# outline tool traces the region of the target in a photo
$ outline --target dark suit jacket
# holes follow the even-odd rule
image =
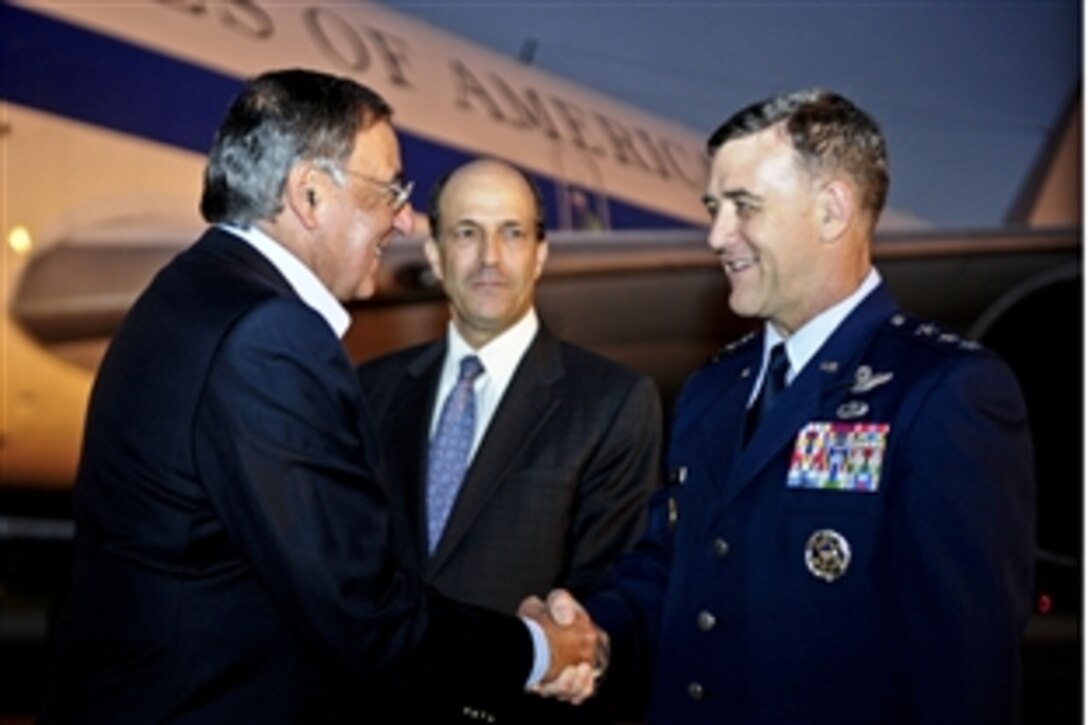
[[[361,366],[359,375],[376,416],[393,488],[390,494],[406,559],[430,583],[449,596],[504,612],[514,612],[522,599],[531,594],[543,596],[559,585],[579,592],[602,581],[617,556],[641,534],[646,501],[657,481],[662,430],[659,394],[650,379],[587,350],[559,341],[543,325],[519,364],[470,466],[435,556],[427,557],[425,510],[426,465],[429,431],[446,344],[445,340],[400,351]],[[501,722],[527,722],[531,717],[523,706],[511,712],[509,707],[497,713]],[[563,716],[552,709],[550,721]]]
[[[397,569],[391,547],[386,488],[378,476],[376,436],[350,362],[330,327],[297,297],[276,270],[245,242],[223,231],[211,230],[164,269],[136,303],[110,346],[94,385],[76,491],[77,546],[71,595],[54,660],[49,696],[41,722],[330,722],[342,717],[365,723],[365,710],[352,710],[348,695],[361,684],[408,678],[454,688],[482,682],[517,692],[529,671],[532,643],[520,621],[448,601]]]
[[[667,460],[677,486],[656,502],[646,537],[618,567],[612,585],[588,601],[590,612],[613,636],[613,659],[622,665],[658,648],[651,721],[655,723],[1010,723],[1019,719],[1019,643],[1030,613],[1034,554],[1033,463],[1024,404],[1014,377],[1002,362],[978,346],[900,313],[881,286],[850,315],[782,395],[745,450],[742,446],[745,407],[759,368],[763,340],[758,336],[730,348],[689,379],[678,401]],[[808,454],[797,447],[799,433],[814,423],[888,425],[875,490],[846,490],[797,484]],[[829,551],[815,545],[821,537],[846,570],[825,580],[811,559]],[[832,446],[824,470],[836,465]]]

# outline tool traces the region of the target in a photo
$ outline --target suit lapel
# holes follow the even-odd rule
[[[834,407],[829,401],[840,395],[842,389],[852,382],[855,368],[877,328],[895,312],[895,305],[882,283],[854,309],[811,359],[800,374],[783,393],[772,411],[755,432],[747,448],[742,450],[723,484],[723,503],[728,503],[753,481],[769,462],[778,458],[786,447],[792,445],[797,433],[806,423],[819,417],[822,411],[829,411]],[[735,412],[745,408],[731,407],[735,420],[730,425],[741,425],[744,417]]]
[[[414,559],[421,566],[428,560],[426,513],[426,472],[430,427],[434,401],[446,348],[443,340],[427,347],[406,366],[400,389],[396,391],[397,404],[391,407],[387,419],[387,430],[382,432],[387,441],[389,480],[396,489],[392,499],[402,512],[401,520],[406,521]]]
[[[554,385],[565,375],[558,342],[542,325],[533,342],[527,350],[507,388],[470,465],[447,523],[445,531],[428,567],[431,576],[438,572],[470,529],[489,499],[507,477],[507,471],[515,464],[520,452],[532,444],[561,400],[554,393]]]

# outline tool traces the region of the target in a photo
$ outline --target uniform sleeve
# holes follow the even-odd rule
[[[632,551],[621,556],[606,584],[596,590],[587,598],[585,605],[594,622],[609,634],[611,648],[606,695],[619,702],[623,702],[635,712],[645,705],[649,695],[669,577],[669,570],[672,554],[672,535],[663,524],[666,519],[671,491],[660,487],[650,498],[646,529]]]
[[[595,622],[609,633],[611,640],[611,663],[607,687],[613,690],[612,696],[618,699],[637,700],[644,705],[651,687],[674,551],[673,509],[678,491],[670,481],[654,490],[648,502],[644,530],[631,552],[620,557],[606,585],[596,590],[587,600],[586,606]],[[675,405],[675,415],[671,423],[671,448],[700,408],[698,395],[691,392],[699,386],[691,384],[699,376],[693,375],[684,385]]]
[[[295,303],[279,301],[261,306],[240,321],[223,342],[206,382],[195,423],[195,461],[212,503],[234,545],[243,552],[286,624],[331,660],[347,667],[363,678],[402,677],[410,673],[415,685],[454,688],[482,682],[512,691],[523,685],[533,659],[530,637],[522,622],[444,599],[399,570],[391,550],[386,492],[374,473],[372,425],[363,412],[358,383],[338,340],[311,311]]]
[[[880,574],[891,577],[891,589],[898,592],[889,625],[897,648],[895,681],[906,685],[906,702],[900,703],[909,721],[935,723],[1015,723],[1020,709],[1020,640],[1030,614],[1034,557],[1035,497],[1032,454],[1025,406],[1012,372],[993,356],[980,353],[956,360],[926,393],[896,455],[896,503],[892,518],[892,570]]]

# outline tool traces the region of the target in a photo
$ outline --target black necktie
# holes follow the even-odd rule
[[[750,440],[760,422],[767,416],[782,392],[786,386],[786,378],[789,367],[789,362],[783,343],[776,343],[772,349],[760,392],[748,411],[746,419],[745,444]]]

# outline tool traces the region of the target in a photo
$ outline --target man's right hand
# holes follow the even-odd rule
[[[533,619],[540,625],[549,642],[550,654],[549,668],[542,681],[534,690],[538,693],[578,705],[592,695],[595,689],[595,665],[601,650],[606,647],[601,639],[603,632],[596,627],[580,604],[566,590],[553,590],[546,603],[536,597],[526,598],[519,608],[519,615]]]

